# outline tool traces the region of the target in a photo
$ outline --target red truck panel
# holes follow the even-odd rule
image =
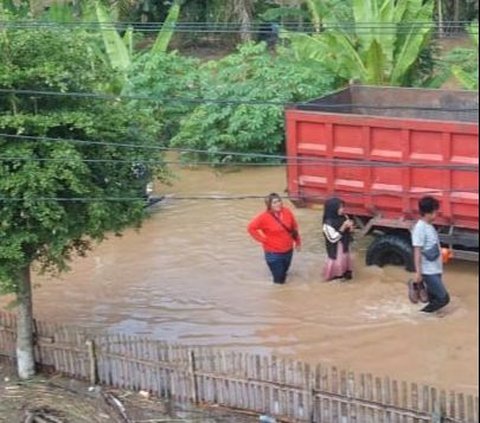
[[[435,195],[441,202],[441,213],[437,223],[478,230],[478,122],[439,121],[339,113],[291,109],[286,111],[288,192],[291,197],[304,199],[309,204],[322,201],[333,193],[347,201],[347,213],[366,217],[378,215],[391,219],[416,219],[417,199],[426,194]],[[465,169],[448,169],[452,165],[463,165]]]

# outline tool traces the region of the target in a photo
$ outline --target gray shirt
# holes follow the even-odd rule
[[[423,251],[432,248],[435,244],[439,244],[439,240],[437,232],[434,226],[420,219],[415,225],[412,232],[412,243],[414,247],[420,247]],[[443,267],[441,254],[435,261],[428,261],[422,254],[421,263],[421,273],[426,275],[441,274]]]

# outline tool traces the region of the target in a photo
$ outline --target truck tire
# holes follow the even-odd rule
[[[372,242],[368,248],[366,256],[366,265],[375,265],[382,267],[388,264],[404,266],[406,270],[412,272],[415,270],[414,266],[413,247],[407,238],[397,235],[388,235],[383,235],[378,237]]]

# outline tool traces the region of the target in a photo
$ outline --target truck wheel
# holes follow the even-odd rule
[[[366,258],[366,265],[375,265],[382,267],[387,264],[403,266],[409,271],[413,272],[414,270],[413,248],[408,239],[397,235],[384,235],[376,238],[370,245],[367,251]]]

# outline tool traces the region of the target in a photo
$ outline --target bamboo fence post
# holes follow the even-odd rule
[[[88,352],[89,362],[89,380],[92,385],[96,385],[98,381],[98,375],[96,355],[96,351],[95,344],[93,340],[87,340],[86,343],[87,348]]]
[[[195,361],[195,357],[194,350],[189,350],[188,355],[189,367],[189,371],[191,379],[191,397],[194,404],[198,403],[197,392],[196,366]]]

